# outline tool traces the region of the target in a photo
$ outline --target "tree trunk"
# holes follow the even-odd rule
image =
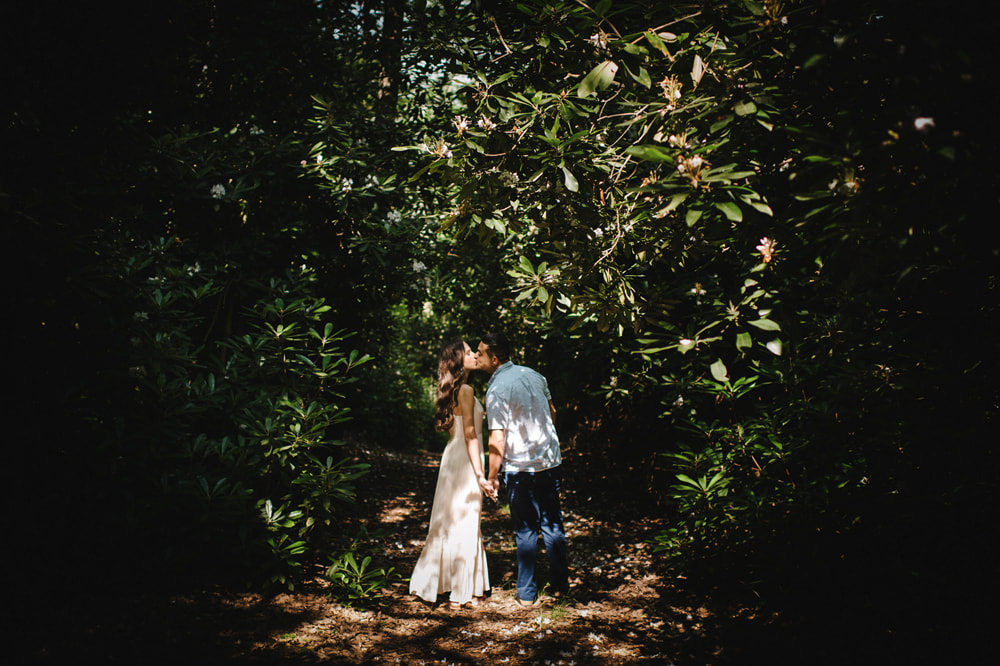
[[[384,132],[390,128],[395,118],[401,75],[401,51],[403,16],[404,0],[383,0],[383,21],[382,36],[379,51],[380,70],[378,83],[376,112],[378,125]]]

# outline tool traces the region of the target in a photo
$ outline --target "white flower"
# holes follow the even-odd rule
[[[221,199],[226,193],[226,188],[221,184],[216,184],[211,187],[210,193],[212,197],[216,199]]]
[[[421,149],[428,153],[433,155],[438,158],[452,158],[452,152],[446,142],[439,138],[427,143],[420,144]]]
[[[776,242],[766,237],[760,238],[760,244],[755,248],[762,256],[764,263],[768,263],[772,260]]]
[[[453,119],[453,123],[455,126],[458,134],[461,135],[467,130],[469,126],[467,118],[463,116],[457,116]]]
[[[418,260],[415,260],[412,265],[413,271],[419,273],[426,269],[426,265],[422,262]]]
[[[607,48],[607,41],[605,35],[602,33],[596,33],[590,36],[586,41],[595,45],[600,48]]]
[[[390,210],[386,216],[387,220],[391,223],[398,223],[401,219],[401,212],[397,210]]]
[[[496,129],[497,125],[489,118],[485,115],[482,115],[477,124],[480,128],[486,131],[490,131]]]
[[[935,122],[933,118],[929,117],[919,117],[914,120],[914,125],[917,130],[921,131],[935,127]]]

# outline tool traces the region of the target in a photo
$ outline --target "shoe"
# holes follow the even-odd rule
[[[539,598],[536,597],[534,600],[530,601],[524,600],[516,596],[515,601],[519,606],[526,608],[532,608],[540,606],[541,602]]]

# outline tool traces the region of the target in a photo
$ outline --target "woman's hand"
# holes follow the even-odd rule
[[[498,487],[499,485],[498,480],[491,482],[484,475],[480,475],[478,479],[479,486],[484,494],[494,501],[497,501],[498,493]]]

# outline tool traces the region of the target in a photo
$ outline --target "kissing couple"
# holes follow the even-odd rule
[[[449,440],[441,459],[426,542],[410,579],[410,593],[434,604],[440,595],[448,594],[447,608],[482,604],[491,588],[480,526],[483,495],[498,501],[502,472],[516,545],[517,567],[517,604],[526,608],[540,604],[535,573],[539,533],[543,539],[550,569],[550,586],[556,598],[567,593],[569,587],[565,532],[560,508],[561,450],[554,424],[555,410],[546,378],[533,369],[510,362],[511,346],[503,332],[485,334],[474,351],[465,341],[456,341],[443,348],[439,358],[435,429],[449,432]],[[476,369],[490,374],[483,407],[467,377]],[[485,414],[488,432],[488,467],[484,462],[481,434]]]

